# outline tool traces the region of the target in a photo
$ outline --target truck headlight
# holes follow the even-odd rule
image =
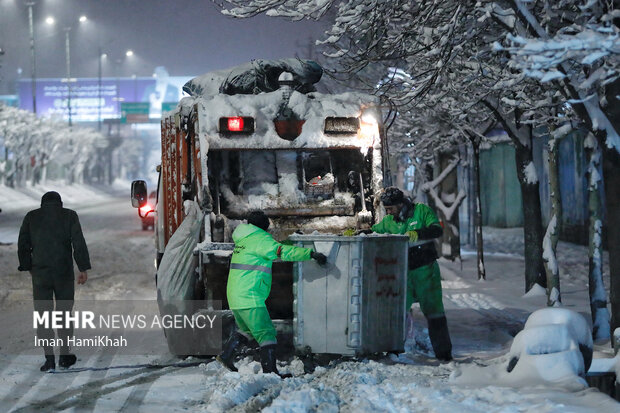
[[[324,133],[327,135],[356,135],[360,127],[360,123],[358,117],[327,117],[325,120]]]

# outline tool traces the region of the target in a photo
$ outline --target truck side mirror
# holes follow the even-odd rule
[[[140,208],[145,205],[146,205],[147,201],[147,186],[145,180],[136,180],[132,182],[131,189],[131,199],[132,207],[136,208]]]

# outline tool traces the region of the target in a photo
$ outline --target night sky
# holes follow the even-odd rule
[[[225,68],[257,58],[277,58],[298,56],[304,58],[314,57],[310,44],[322,36],[324,24],[315,22],[294,22],[262,16],[244,20],[234,19],[221,15],[217,7],[209,0],[37,0],[33,8],[37,78],[66,78],[65,37],[64,27],[72,26],[70,34],[71,77],[98,77],[98,49],[109,55],[102,65],[102,77],[125,76],[151,76],[155,67],[164,66],[171,76],[194,76],[213,70]],[[19,78],[31,78],[31,71],[28,11],[24,0],[0,0],[0,46],[5,52],[0,70],[0,94],[15,94],[15,81]],[[47,16],[54,16],[56,20],[54,27],[44,23]],[[83,13],[89,20],[82,24],[77,21]],[[130,48],[135,55],[127,58],[124,52]]]

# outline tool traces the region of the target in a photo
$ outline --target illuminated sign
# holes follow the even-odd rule
[[[120,119],[122,115],[121,106],[123,102],[146,103],[149,107],[148,117],[152,121],[158,122],[162,111],[162,102],[178,102],[182,95],[182,87],[191,77],[168,77],[166,82],[158,82],[153,77],[139,78],[101,78],[101,88],[99,88],[99,78],[83,78],[71,83],[70,90],[68,84],[60,79],[37,79],[36,86],[37,91],[36,96],[37,112],[39,116],[59,116],[68,121],[68,105],[70,96],[71,117],[73,122],[97,122],[100,118],[103,122],[107,119]],[[22,79],[18,83],[20,108],[32,111],[32,84],[30,79]]]

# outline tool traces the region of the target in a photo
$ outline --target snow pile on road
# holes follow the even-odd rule
[[[223,412],[235,408],[242,411],[289,412],[319,411],[324,412],[353,411],[370,412],[374,411],[407,412],[411,411],[472,412],[494,412],[507,411],[512,406],[519,411],[563,411],[568,406],[579,411],[607,411],[615,406],[615,402],[599,393],[590,391],[583,378],[584,370],[583,349],[592,349],[591,334],[585,319],[577,313],[563,308],[546,308],[534,312],[529,318],[523,331],[517,335],[508,353],[502,357],[486,362],[480,361],[475,364],[457,361],[444,365],[423,355],[414,347],[408,353],[377,360],[337,361],[326,367],[317,367],[314,373],[304,375],[301,363],[297,358],[289,366],[280,367],[280,371],[293,373],[293,378],[282,380],[272,374],[262,375],[259,363],[247,358],[238,362],[239,373],[231,373],[216,362],[203,365],[206,392],[204,401],[208,412]],[[609,359],[607,365],[613,364],[616,359]]]
[[[258,374],[261,370],[260,364],[253,361],[249,363],[247,358],[238,364],[239,372],[233,372],[229,371],[223,367],[217,362],[213,362],[202,366],[206,375],[205,387],[207,390],[207,412],[218,412],[225,411],[235,406],[245,402],[259,393],[267,389],[280,383],[281,379],[276,374]]]
[[[288,366],[295,377],[283,380],[273,374],[262,375],[259,363],[246,359],[238,363],[239,373],[233,373],[223,368],[215,361],[205,366],[207,397],[205,401],[208,412],[223,412],[235,406],[241,406],[245,409],[251,411],[262,409],[266,412],[301,412],[310,411],[337,412],[341,409],[348,409],[352,411],[414,411],[423,398],[428,405],[428,399],[434,400],[430,404],[441,401],[451,390],[445,389],[436,390],[433,385],[429,385],[429,380],[434,381],[438,373],[445,382],[451,367],[446,366],[417,366],[415,371],[404,365],[387,365],[377,361],[363,360],[359,362],[342,362],[326,368],[318,366],[314,373],[303,375],[303,368],[299,360],[295,360]],[[287,368],[279,368],[284,372]]]
[[[551,385],[573,391],[584,389],[588,386],[583,377],[590,366],[592,358],[592,342],[591,331],[584,317],[573,311],[562,308],[544,308],[531,314],[522,331],[517,334],[507,355],[501,357],[488,367],[465,366],[451,374],[451,381],[457,384],[470,385],[494,385],[510,387],[519,387],[539,385]]]
[[[239,373],[231,373],[215,361],[202,366],[205,375],[203,404],[206,412],[248,411],[279,412],[337,412],[341,411],[360,412],[411,412],[418,411],[441,412],[477,412],[482,413],[515,411],[579,412],[616,411],[616,402],[598,392],[579,388],[576,392],[558,391],[557,386],[541,386],[534,383],[528,387],[503,387],[490,380],[482,386],[458,385],[448,378],[461,367],[460,361],[440,365],[434,360],[416,355],[414,351],[410,364],[394,364],[389,360],[377,360],[344,361],[333,363],[327,367],[317,367],[314,373],[304,375],[299,360],[294,360],[289,366],[295,377],[282,380],[272,374],[262,375],[259,363],[246,358],[238,363]]]

